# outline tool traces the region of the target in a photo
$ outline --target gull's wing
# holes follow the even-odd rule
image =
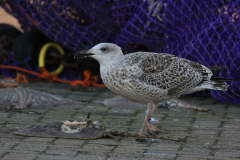
[[[140,82],[145,83],[149,85],[155,86],[159,88],[168,90],[168,95],[174,95],[183,94],[195,87],[201,84],[202,82],[207,81],[211,78],[212,72],[206,67],[200,64],[183,59],[171,54],[160,53],[140,52],[135,53],[127,55],[129,60],[127,63],[132,66],[138,66],[142,71],[138,78]]]

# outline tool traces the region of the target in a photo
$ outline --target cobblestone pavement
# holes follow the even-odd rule
[[[109,129],[113,129],[138,132],[143,122],[146,108],[126,107],[108,107],[103,104],[104,99],[117,96],[107,89],[97,88],[95,92],[90,92],[72,91],[69,84],[65,84],[42,82],[33,82],[23,86],[55,95],[75,100],[83,101],[87,100],[91,102],[81,105],[64,105],[52,107],[38,107],[25,109],[21,111],[0,111],[0,160],[10,160],[19,159],[23,160],[72,159],[110,160],[125,159],[168,159],[177,160],[212,159],[221,160],[240,159],[240,106],[217,103],[214,99],[209,98],[186,96],[181,99],[201,107],[212,109],[217,114],[213,115],[197,111],[175,107],[169,109],[159,108],[153,116],[154,120],[152,123],[158,126],[162,131],[161,135],[185,139],[181,142],[177,142],[169,140],[153,139],[149,139],[145,142],[136,141],[137,137],[115,137],[115,139],[79,140],[68,139],[46,138],[15,136],[13,132],[27,127],[31,125],[55,121],[72,120],[80,120],[85,116],[87,112],[92,112],[91,118],[100,122]]]

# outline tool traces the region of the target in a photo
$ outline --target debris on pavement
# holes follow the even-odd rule
[[[123,107],[140,108],[146,108],[146,105],[142,103],[134,102],[124,98],[125,97],[118,96],[116,96],[112,98],[108,98],[103,101],[104,105],[106,105],[108,107]],[[199,107],[195,106],[184,101],[179,99],[174,99],[169,101],[168,101],[164,103],[160,103],[159,106],[160,107],[166,108],[168,109],[172,107],[179,107],[189,109],[193,109],[202,112],[207,112],[211,114],[216,114],[212,110]]]
[[[33,125],[22,130],[15,132],[14,134],[23,136],[34,137],[45,137],[49,138],[54,137],[54,138],[73,139],[84,139],[91,140],[101,138],[114,138],[114,136],[131,137],[139,137],[139,133],[124,132],[120,132],[116,130],[108,130],[97,121],[93,121],[89,118],[91,113],[87,113],[87,116],[81,121],[69,121],[69,120],[61,122],[53,122],[36,125]],[[150,138],[159,139],[170,140],[178,142],[182,142],[184,139],[179,138],[175,138],[163,136],[149,136],[151,135],[143,136],[141,134],[141,138]]]
[[[0,79],[0,90],[1,88],[5,88],[18,87],[19,85],[19,83],[18,83],[13,80],[4,79]]]
[[[67,104],[83,104],[80,102],[75,101],[68,99],[59,97],[43,92],[42,92],[27,88],[18,87],[16,88],[12,88],[0,89],[0,95],[1,99],[0,100],[0,110],[5,109],[9,110],[16,109],[21,109],[29,107],[48,106],[60,105]]]
[[[87,116],[81,121],[72,121],[72,122],[68,120],[63,122],[53,122],[37,125],[33,125],[23,130],[15,132],[14,134],[23,136],[38,137],[53,137],[57,138],[78,139],[88,139],[88,140],[100,138],[105,137],[110,137],[104,132],[106,132],[106,128],[104,127],[97,121],[92,122],[90,118],[91,113],[87,113]]]
[[[46,123],[37,125],[33,125],[23,130],[15,132],[14,134],[23,136],[36,137],[53,137],[57,138],[76,139],[95,139],[100,138],[103,136],[104,130],[100,130],[95,128],[82,128],[79,132],[71,133],[71,134],[61,131],[61,126],[64,124],[61,122],[53,122],[49,123]]]
[[[72,121],[66,120],[68,121],[63,121],[63,124],[61,126],[61,131],[65,132],[66,133],[75,133],[79,132],[84,128],[94,128],[102,130],[105,130],[105,126],[104,128],[98,121],[94,121],[92,122],[90,118],[90,114],[92,113],[89,112],[83,121],[79,121],[75,120],[76,121]]]

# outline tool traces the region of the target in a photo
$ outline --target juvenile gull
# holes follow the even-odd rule
[[[151,117],[153,113],[157,108],[159,103],[165,102],[179,97],[184,94],[210,89],[227,91],[228,85],[224,81],[230,81],[233,79],[228,79],[217,77],[213,77],[212,69],[216,73],[226,68],[222,66],[218,67],[207,67],[197,63],[169,54],[163,53],[141,52],[137,52],[124,55],[123,54],[120,47],[114,44],[108,43],[100,43],[89,50],[84,52],[77,52],[75,55],[76,58],[80,57],[91,57],[97,60],[100,64],[101,77],[105,85],[113,92],[133,101],[148,104],[148,107],[145,113],[145,119],[139,135],[144,135],[146,128],[149,135],[150,134],[157,134],[161,131],[155,126],[150,123]],[[152,103],[154,107],[150,107]]]

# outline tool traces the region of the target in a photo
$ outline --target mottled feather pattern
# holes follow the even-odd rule
[[[202,83],[203,80],[211,77],[211,72],[205,67],[197,63],[186,60],[173,55],[161,53],[137,52],[135,53],[127,54],[120,59],[108,66],[101,70],[101,75],[104,82],[106,86],[114,92],[125,97],[134,101],[139,101],[139,99],[143,98],[142,103],[147,103],[150,98],[152,102],[159,102],[166,101],[173,98],[176,98],[184,94],[198,85]],[[204,77],[203,73],[210,74],[205,76]]]
[[[148,103],[148,108],[145,113],[144,123],[141,130],[140,135],[144,135],[146,128],[148,134],[157,134],[161,132],[158,128],[150,123],[151,117],[153,113],[157,108],[159,103],[168,101],[179,97],[185,94],[208,89],[223,90],[227,90],[228,86],[226,83],[214,81],[214,79],[220,81],[226,80],[224,78],[218,77],[213,78],[211,69],[217,72],[221,71],[223,67],[214,67],[208,68],[200,64],[172,55],[164,53],[138,52],[128,54],[124,56],[119,46],[109,43],[100,43],[89,50],[84,54],[75,53],[75,57],[80,57],[89,56],[97,60],[100,64],[100,71],[103,82],[110,90],[117,94],[122,96],[127,99],[141,103]],[[154,103],[153,108],[151,108],[151,103]]]
[[[126,55],[125,59],[127,59],[127,62],[131,60],[133,56],[135,60],[136,58],[134,57],[141,57],[138,59],[140,59],[137,63],[139,68],[141,68],[143,72],[142,75],[140,75],[139,79],[143,82],[144,82],[148,85],[152,85],[162,89],[166,89],[169,93],[167,94],[172,95],[176,95],[181,94],[194,87],[198,85],[203,79],[203,77],[202,73],[204,69],[202,68],[200,64],[198,64],[199,69],[197,68],[192,67],[188,60],[182,59],[176,56],[168,54],[162,53],[154,53],[138,52],[132,54]],[[134,64],[130,61],[130,65]]]

